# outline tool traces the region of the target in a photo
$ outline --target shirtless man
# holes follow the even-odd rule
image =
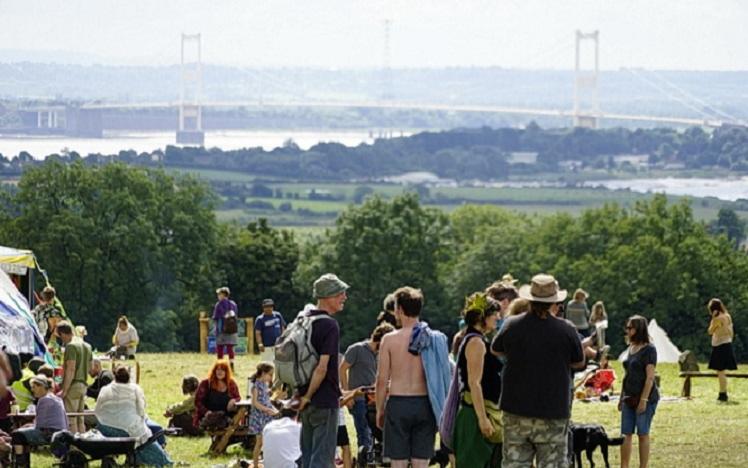
[[[429,401],[425,376],[421,358],[408,352],[409,343],[413,327],[418,323],[423,304],[423,296],[420,290],[408,287],[404,287],[395,291],[395,314],[402,327],[384,336],[380,346],[376,383],[377,426],[384,431],[384,455],[392,460],[392,468],[406,468],[410,459],[413,468],[426,468],[430,459],[434,453],[435,436],[437,424]]]

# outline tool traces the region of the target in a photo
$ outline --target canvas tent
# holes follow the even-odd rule
[[[650,336],[651,342],[655,347],[657,351],[657,358],[658,362],[669,363],[677,363],[681,352],[672,342],[663,328],[659,326],[655,319],[650,319],[648,327],[648,331]],[[627,349],[619,356],[618,360],[621,361],[625,360],[627,356]]]
[[[0,270],[10,275],[12,281],[16,286],[25,296],[30,305],[34,305],[35,301],[34,294],[35,276],[38,265],[34,253],[30,250],[17,249],[0,245]]]
[[[35,321],[31,313],[28,302],[15,286],[6,272],[0,269],[0,344],[6,347],[8,351],[15,354],[24,353],[45,357],[50,364],[54,363],[44,344]]]

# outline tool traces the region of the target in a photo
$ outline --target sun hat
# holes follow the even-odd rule
[[[513,285],[518,282],[518,281],[509,273],[502,275],[501,283],[508,285]]]
[[[556,303],[564,301],[568,294],[567,290],[560,290],[559,285],[553,276],[545,274],[539,274],[532,277],[531,284],[521,286],[519,290],[519,297],[533,302]]]
[[[335,274],[328,273],[319,277],[313,284],[313,297],[317,299],[332,297],[337,295],[349,289],[349,285],[338,278]]]
[[[216,294],[224,294],[227,296],[231,295],[230,294],[230,291],[228,287],[224,286],[217,289],[216,290]]]
[[[579,296],[581,295],[584,296],[585,301],[589,296],[589,294],[584,290],[580,288],[578,288],[574,293],[573,298],[575,299]]]

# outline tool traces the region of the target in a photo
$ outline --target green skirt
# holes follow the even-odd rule
[[[501,444],[493,444],[487,441],[481,433],[474,407],[461,403],[455,422],[453,440],[453,445],[457,468],[497,468],[501,466]]]

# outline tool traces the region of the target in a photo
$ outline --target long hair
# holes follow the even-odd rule
[[[630,339],[631,344],[648,344],[651,342],[650,337],[648,331],[648,322],[646,318],[640,315],[634,315],[629,317],[627,321],[627,326],[631,326],[635,331],[634,335]]]
[[[727,314],[728,311],[723,302],[718,298],[712,298],[709,302],[707,307],[711,315],[714,311],[718,311],[722,314]]]
[[[590,320],[596,321],[603,320],[607,316],[605,308],[603,301],[597,301],[592,307],[591,315],[590,316]]]
[[[217,389],[218,384],[219,380],[216,376],[216,370],[223,369],[226,375],[225,380],[227,385],[233,380],[233,376],[228,360],[224,359],[220,359],[215,361],[208,375],[208,379],[210,384],[210,388]]]
[[[275,366],[271,363],[266,361],[262,361],[257,364],[255,373],[250,377],[250,381],[254,382],[264,374],[270,372],[274,371]]]

